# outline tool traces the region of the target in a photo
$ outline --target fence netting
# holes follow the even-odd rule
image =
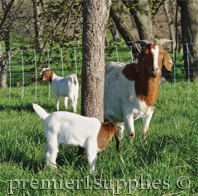
[[[54,49],[34,50],[29,50],[11,51],[8,53],[7,76],[7,89],[10,89],[6,95],[9,99],[15,96],[12,90],[17,88],[20,93],[19,97],[24,98],[24,96],[31,96],[25,92],[26,90],[31,91],[31,95],[36,99],[44,93],[48,98],[53,97],[51,88],[49,83],[39,80],[39,75],[43,67],[49,67],[56,75],[60,76],[65,77],[73,73],[77,73],[79,81],[81,82],[82,54],[82,48],[78,47],[74,47],[72,48],[58,48]],[[163,91],[163,86],[167,83],[172,83],[174,87],[173,89],[173,93],[177,92],[176,91],[181,82],[188,81],[188,91],[190,91],[190,87],[192,79],[193,74],[198,74],[198,63],[197,54],[193,51],[191,51],[195,45],[198,46],[198,44],[186,44],[176,46],[178,47],[180,52],[175,53],[173,49],[174,48],[173,44],[164,44],[164,49],[166,49],[173,60],[173,66],[170,72],[166,70],[163,65],[162,73],[160,81],[160,91]],[[112,61],[117,62],[132,63],[135,59],[132,51],[132,47],[114,46],[110,46],[105,48],[105,63]]]

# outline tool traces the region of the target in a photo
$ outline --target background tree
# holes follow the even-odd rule
[[[8,19],[10,16],[9,14],[13,5],[15,0],[12,0],[8,3],[4,0],[1,1],[2,5],[2,11],[3,9],[2,20],[0,22],[0,40],[1,41],[2,38],[2,36],[6,46],[6,55],[8,50],[9,52],[10,50],[10,21],[9,23]],[[7,71],[7,63],[3,58],[3,53],[2,49],[1,42],[0,41],[0,63],[1,70],[0,77],[0,88],[4,88],[6,87]],[[4,33],[4,37],[3,35]]]
[[[163,4],[164,8],[164,11],[167,17],[168,24],[170,33],[170,38],[173,42],[174,47],[176,47],[176,38],[174,21],[171,14],[172,10],[170,9],[171,7],[171,1],[167,0],[163,2],[164,6]],[[176,48],[172,48],[172,52],[174,49]]]
[[[123,2],[129,9],[131,14],[134,18],[139,34],[139,36],[141,40],[145,39],[146,40],[153,41],[153,29],[150,10],[149,4],[149,0],[123,0]]]
[[[82,66],[82,77],[81,110],[81,114],[84,116],[96,117],[101,121],[103,121],[103,105],[104,85],[105,53],[104,55],[105,47],[105,38],[107,25],[111,3],[111,0],[91,1],[93,0],[84,0],[83,11],[83,26],[82,49],[83,53]]]
[[[134,20],[129,11],[123,3],[123,1],[121,0],[114,0],[112,3],[111,9],[110,10],[110,14],[118,30],[125,42],[128,46],[130,46],[132,45],[127,42],[132,41],[139,40],[139,35],[137,27]],[[140,52],[141,48],[138,48],[138,45],[136,50],[136,48],[132,48],[133,50],[133,54],[138,54],[136,53]]]
[[[183,43],[184,51],[183,49],[184,55],[184,65],[186,76],[186,78],[189,78],[188,76],[190,75],[190,80],[194,79],[198,80],[198,19],[197,15],[198,11],[198,0],[192,0],[180,1],[178,0],[179,7],[180,5],[181,7],[181,21],[182,33],[182,37],[184,44]],[[189,64],[190,72],[189,74],[188,65],[188,61],[187,56],[189,56]],[[187,43],[189,43],[188,45],[187,47]]]

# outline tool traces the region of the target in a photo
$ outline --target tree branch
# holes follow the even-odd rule
[[[15,0],[11,0],[6,7],[4,14],[4,16],[0,24],[0,33],[2,30],[2,28],[7,18],[7,16],[9,13],[12,7]],[[0,34],[1,36],[1,32]]]

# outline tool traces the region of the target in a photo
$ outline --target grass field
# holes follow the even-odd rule
[[[0,195],[40,195],[44,196],[51,195],[112,195],[116,194],[125,195],[176,195],[198,195],[198,119],[198,83],[190,83],[190,90],[187,82],[181,82],[174,86],[174,84],[164,84],[160,86],[160,92],[157,100],[155,104],[155,109],[153,117],[151,121],[147,146],[142,139],[141,126],[141,120],[135,121],[136,136],[132,146],[126,134],[121,141],[120,150],[120,155],[116,150],[116,143],[114,138],[103,152],[102,157],[99,155],[96,163],[97,173],[94,180],[89,174],[89,168],[87,160],[77,157],[78,148],[61,146],[57,158],[58,170],[55,172],[45,166],[45,155],[44,148],[46,144],[44,133],[43,123],[38,116],[32,109],[32,102],[36,103],[42,106],[46,111],[50,113],[56,110],[55,102],[52,92],[49,99],[48,94],[43,92],[49,87],[45,85],[38,87],[40,93],[35,101],[34,86],[29,86],[24,88],[24,99],[21,98],[21,88],[12,88],[11,100],[8,99],[9,89],[0,91],[0,181]],[[63,99],[60,99],[60,110],[65,110],[63,103]],[[80,95],[79,97],[77,110],[80,114]],[[69,103],[69,111],[72,111],[71,105]],[[122,156],[124,164],[121,159]]]

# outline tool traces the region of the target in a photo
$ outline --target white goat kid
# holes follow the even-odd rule
[[[85,149],[90,167],[90,174],[94,175],[95,166],[97,154],[97,152],[101,152],[103,149],[107,147],[109,142],[112,138],[114,134],[116,138],[116,147],[119,152],[119,143],[120,145],[119,135],[115,125],[111,122],[101,123],[98,119],[94,118],[84,117],[77,114],[66,112],[61,111],[57,112],[53,112],[52,114],[48,114],[45,110],[38,105],[33,103],[33,108],[35,111],[43,121],[44,125],[44,129],[45,135],[47,142],[47,146],[45,147],[46,157],[46,165],[50,166],[55,169],[56,168],[56,159],[60,144],[66,145],[79,146]]]
[[[115,62],[111,62],[106,65],[105,70],[105,80],[104,103],[104,118],[106,121],[110,121],[116,124],[123,122],[129,136],[135,137],[134,120],[135,120],[141,117],[142,119],[142,126],[143,138],[145,139],[149,129],[149,125],[152,117],[154,108],[154,104],[157,98],[159,89],[158,85],[159,83],[161,72],[163,60],[164,57],[165,65],[166,69],[170,71],[172,64],[172,59],[164,48],[160,45],[169,40],[160,40],[154,44],[144,40],[141,41],[137,41],[136,43],[141,43],[146,45],[146,47],[138,56],[138,63],[132,63],[127,65],[123,63]],[[121,134],[123,134],[124,127],[120,123],[121,130]]]
[[[56,100],[57,111],[59,111],[59,97],[64,97],[64,104],[66,109],[68,109],[67,102],[68,104],[68,97],[74,112],[76,113],[76,111],[78,95],[79,86],[76,74],[72,74],[64,78],[65,77],[62,77],[58,76],[54,73],[48,68],[43,68],[39,76],[40,79],[45,80],[50,82],[52,87],[53,93]]]

